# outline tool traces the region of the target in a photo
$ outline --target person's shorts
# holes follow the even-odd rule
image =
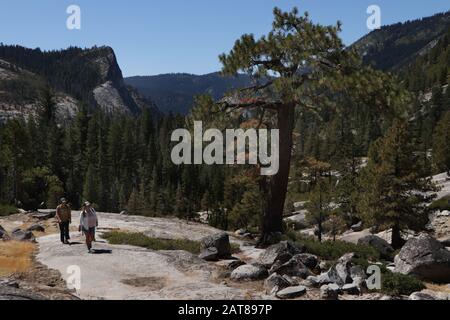
[[[83,228],[83,233],[88,234],[95,234],[95,227],[92,227],[88,229]]]

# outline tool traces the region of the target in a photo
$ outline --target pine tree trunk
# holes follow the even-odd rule
[[[277,174],[270,178],[268,194],[262,225],[262,234],[257,247],[263,247],[272,244],[273,240],[278,238],[273,236],[283,232],[283,214],[287,191],[292,152],[293,140],[292,134],[293,134],[295,119],[295,105],[290,104],[282,106],[278,111],[278,127],[280,136],[279,161],[279,170]]]
[[[396,222],[393,227],[392,230],[392,242],[391,244],[394,249],[400,249],[405,243],[401,236],[401,231],[400,229],[399,222]]]

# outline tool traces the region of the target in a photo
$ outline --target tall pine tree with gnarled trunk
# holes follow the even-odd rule
[[[220,56],[224,74],[235,75],[241,72],[249,74],[256,79],[254,86],[239,90],[225,97],[220,103],[223,115],[248,109],[253,110],[259,120],[257,127],[278,128],[280,140],[279,153],[279,172],[271,178],[262,179],[261,190],[267,195],[262,223],[262,234],[258,246],[265,246],[279,239],[279,233],[283,231],[283,211],[288,184],[293,146],[293,134],[297,115],[307,111],[319,113],[322,107],[327,106],[334,108],[339,112],[338,103],[340,95],[348,93],[350,87],[358,99],[368,99],[374,110],[388,107],[397,98],[392,97],[391,84],[388,76],[363,67],[360,60],[353,50],[345,48],[338,34],[341,30],[339,21],[336,26],[324,26],[312,23],[307,13],[301,17],[296,7],[290,12],[284,12],[275,7],[273,27],[267,36],[263,36],[257,40],[253,35],[246,34],[239,39],[229,53]]]

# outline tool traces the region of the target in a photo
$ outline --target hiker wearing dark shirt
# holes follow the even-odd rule
[[[61,200],[61,204],[57,207],[56,212],[56,218],[57,222],[59,225],[61,242],[64,244],[69,244],[70,236],[69,227],[72,222],[71,209],[66,199],[62,198]]]

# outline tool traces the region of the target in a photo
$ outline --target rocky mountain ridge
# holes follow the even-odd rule
[[[70,48],[60,51],[43,52],[38,49],[29,49],[18,46],[0,46],[0,120],[21,117],[27,118],[38,114],[40,106],[40,93],[48,84],[54,93],[57,115],[61,118],[66,119],[74,116],[81,104],[85,104],[92,110],[100,109],[109,114],[124,114],[135,115],[140,113],[145,109],[150,109],[155,115],[160,113],[155,104],[147,98],[141,97],[136,91],[125,84],[116,56],[112,48],[108,47],[96,47],[89,49]]]

